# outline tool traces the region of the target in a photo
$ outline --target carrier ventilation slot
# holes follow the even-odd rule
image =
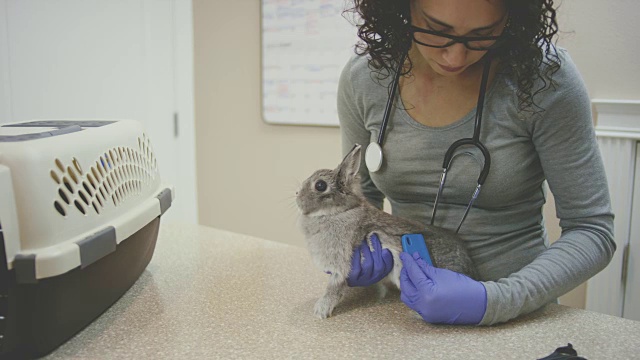
[[[100,215],[107,206],[117,207],[132,197],[141,193],[149,183],[153,181],[157,175],[157,164],[156,159],[147,136],[143,134],[143,138],[138,138],[138,149],[127,147],[117,147],[107,150],[89,167],[85,170],[77,158],[73,158],[67,166],[59,159],[54,159],[54,166],[50,172],[50,176],[57,186],[57,195],[53,205],[56,212],[63,216],[68,216],[70,212],[77,211],[83,215],[95,214]]]

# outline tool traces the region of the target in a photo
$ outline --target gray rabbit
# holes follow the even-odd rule
[[[399,255],[402,251],[401,238],[403,234],[414,233],[423,234],[435,266],[452,270],[477,279],[476,271],[463,243],[454,232],[432,226],[427,228],[420,223],[393,216],[371,205],[362,194],[358,172],[360,165],[361,145],[356,145],[335,170],[320,169],[304,181],[301,188],[297,193],[296,201],[301,213],[298,224],[305,236],[312,259],[323,270],[331,274],[328,285],[323,296],[316,302],[314,310],[316,317],[328,318],[341,299],[347,284],[346,280],[351,268],[351,260],[354,249],[373,233],[377,233],[383,248],[389,249],[393,256],[394,266],[389,275],[381,281],[382,285],[394,284],[399,290],[400,286],[399,276],[402,265]]]

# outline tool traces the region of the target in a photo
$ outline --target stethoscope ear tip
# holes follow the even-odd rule
[[[365,154],[365,163],[370,173],[371,172],[377,172],[381,167],[383,159],[382,150],[379,144],[375,142],[371,142],[367,147]]]

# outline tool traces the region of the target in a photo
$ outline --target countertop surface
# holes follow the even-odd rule
[[[438,326],[425,323],[399,300],[399,293],[393,291],[381,300],[373,289],[351,289],[329,319],[321,320],[313,316],[313,306],[325,287],[327,276],[313,265],[306,249],[201,226],[162,225],[153,259],[139,279],[121,299],[85,329],[46,357],[52,359],[236,358],[397,358],[456,359],[535,359],[547,356],[557,348],[571,343],[581,356],[591,359],[640,359],[640,322],[554,304],[505,324],[490,327]]]

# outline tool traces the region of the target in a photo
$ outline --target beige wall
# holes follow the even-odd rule
[[[296,245],[304,246],[303,238],[295,227],[296,213],[294,194],[297,187],[313,170],[322,167],[334,167],[340,160],[340,137],[338,128],[266,125],[261,118],[260,99],[260,0],[194,0],[194,14],[196,125],[199,219],[201,224]],[[568,48],[583,75],[592,98],[623,99],[640,99],[639,42],[640,27],[635,18],[640,12],[640,2],[636,0],[603,1],[599,0],[564,0],[560,9],[561,45]],[[562,302],[577,307],[584,307],[584,286],[562,298]],[[556,220],[552,219],[551,233],[554,240],[560,235]],[[549,216],[556,213],[550,205],[546,212]]]
[[[637,19],[640,12],[640,0],[616,0],[612,1],[590,0],[560,0],[559,17],[561,31],[559,44],[567,48],[578,68],[582,74],[592,99],[617,99],[640,100],[640,24]]]
[[[304,246],[303,239],[295,227],[297,211],[293,200],[298,184],[319,167],[334,167],[340,158],[339,129],[333,128],[266,125],[261,118],[260,85],[260,0],[194,0],[194,23],[196,118],[196,142],[198,182],[199,220],[202,224],[269,239]]]

